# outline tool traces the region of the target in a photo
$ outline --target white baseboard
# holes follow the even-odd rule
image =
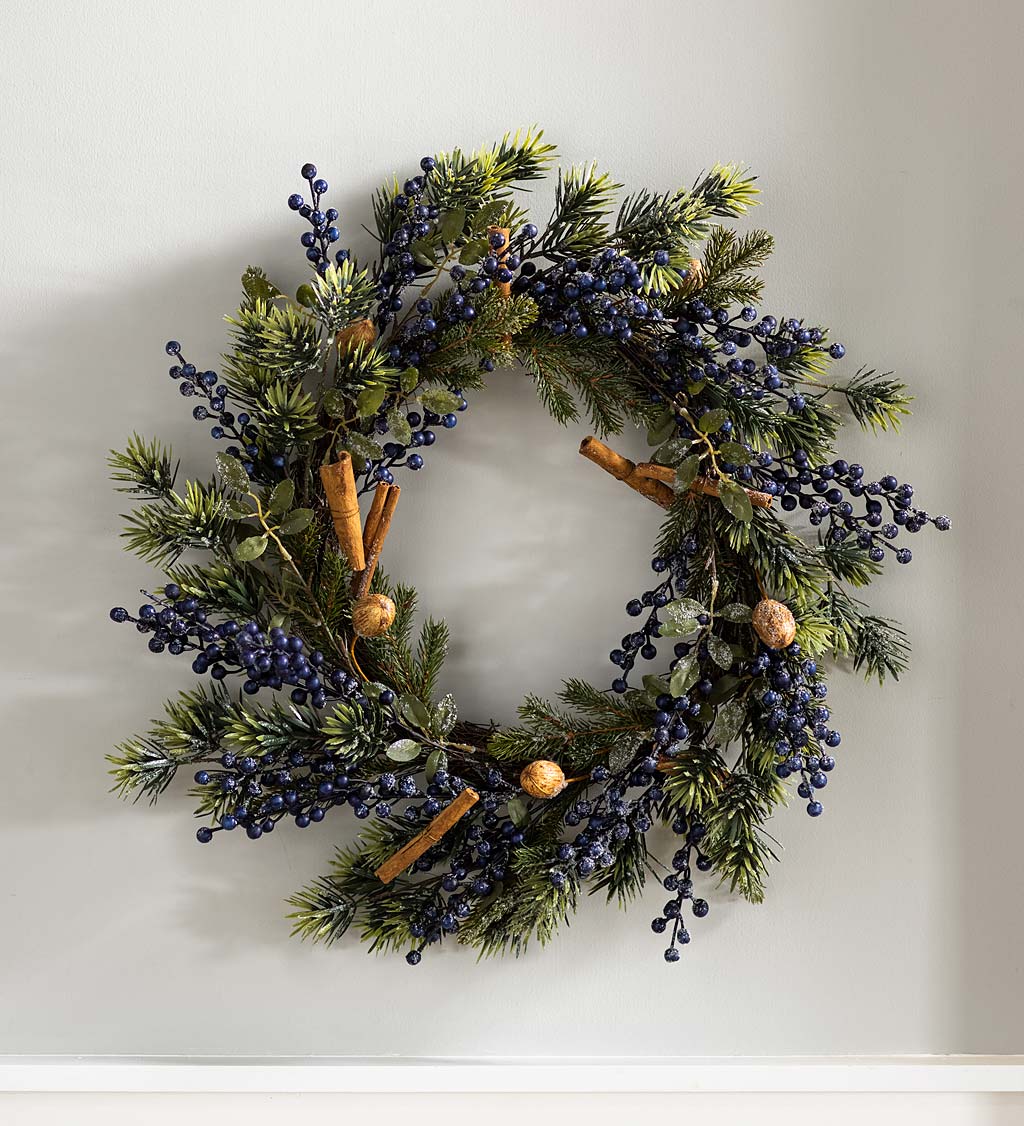
[[[774,1057],[657,1058],[514,1058],[436,1059],[333,1057],[285,1058],[0,1056],[0,1093],[263,1093],[276,1094],[545,1093],[1017,1093],[1024,1092],[1024,1056]]]

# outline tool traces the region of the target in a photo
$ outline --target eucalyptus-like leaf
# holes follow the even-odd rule
[[[671,673],[669,681],[669,692],[675,697],[681,697],[697,680],[699,676],[699,669],[696,657],[691,655],[681,659]]]
[[[438,738],[445,739],[452,731],[457,721],[458,713],[454,697],[450,694],[446,694],[432,709],[431,730]]]
[[[700,417],[697,423],[698,430],[703,433],[708,434],[714,433],[720,429],[723,424],[727,421],[729,416],[727,411],[723,409],[717,408],[708,411]]]
[[[385,755],[393,761],[402,763],[414,761],[419,755],[423,745],[409,738],[403,738],[392,743],[385,749]]]
[[[244,504],[229,498],[222,502],[222,510],[225,515],[234,520],[238,520],[250,518],[256,514],[254,510]]]
[[[356,431],[351,431],[345,435],[344,445],[352,454],[356,461],[358,466],[360,461],[379,459],[382,455],[382,450],[379,444],[370,438]]]
[[[737,465],[745,465],[753,463],[754,455],[746,447],[739,443],[731,441],[722,443],[718,448],[718,453],[724,461]]]
[[[411,392],[417,385],[420,377],[418,369],[414,367],[407,367],[400,372],[399,377],[399,382],[400,388],[403,393]]]
[[[308,527],[313,517],[313,510],[309,508],[298,508],[290,512],[282,522],[277,530],[280,535],[294,535]]]
[[[428,781],[432,782],[435,776],[438,771],[447,769],[448,763],[448,759],[447,755],[443,749],[437,748],[428,755],[425,766],[425,773]]]
[[[680,438],[671,438],[658,447],[652,456],[652,461],[660,465],[670,466],[678,464],[685,456],[693,444],[692,439]]]
[[[432,388],[422,392],[419,398],[425,408],[439,415],[443,415],[454,411],[461,405],[462,399],[452,392],[442,388]]]
[[[642,740],[639,735],[623,735],[618,738],[609,751],[608,760],[608,769],[616,774],[629,767]]]
[[[691,455],[683,460],[677,468],[673,487],[678,492],[684,492],[688,490],[696,479],[699,469],[701,458],[697,455]]]
[[[250,488],[250,480],[248,475],[238,459],[224,452],[216,454],[216,462],[218,473],[225,486],[240,492],[247,493]]]
[[[356,399],[356,410],[358,417],[365,418],[374,416],[382,404],[387,394],[387,387],[380,385],[371,385],[360,391]]]
[[[437,225],[438,234],[443,242],[450,244],[462,234],[466,220],[466,209],[462,207],[456,207],[443,213]]]
[[[486,256],[489,250],[487,239],[471,239],[461,250],[459,255],[461,264],[467,266],[471,266],[480,262],[482,258]]]
[[[726,672],[731,668],[734,660],[732,649],[727,642],[715,635],[708,635],[707,641],[708,654],[715,663]]]
[[[265,552],[269,541],[267,535],[259,535],[244,539],[234,548],[234,555],[237,560],[243,562],[253,561],[261,556]]]
[[[322,394],[321,405],[327,415],[333,418],[344,418],[351,410],[351,401],[337,388],[329,388]]]
[[[716,616],[730,622],[737,623],[750,622],[752,615],[752,610],[750,606],[736,602],[727,605],[716,612]]]
[[[653,706],[659,694],[660,695],[669,693],[669,688],[668,681],[664,678],[651,674],[643,675],[642,682],[647,699]]]
[[[294,482],[286,478],[276,485],[269,500],[267,510],[270,514],[281,515],[290,509],[294,500],[295,490]]]
[[[416,262],[425,267],[432,268],[435,264],[436,258],[435,249],[431,243],[425,239],[416,239],[409,246],[409,250]]]
[[[317,297],[316,292],[312,286],[307,283],[304,283],[298,287],[296,294],[296,299],[299,304],[306,308],[311,309],[317,305]]]
[[[416,697],[410,694],[404,694],[399,697],[397,704],[399,713],[405,721],[416,727],[426,730],[430,724],[430,714],[425,704]]]
[[[673,436],[677,426],[674,414],[671,410],[665,409],[647,430],[646,438],[649,446],[659,446]]]
[[[507,808],[510,819],[516,826],[521,827],[527,824],[529,815],[528,810],[528,806],[524,798],[516,796],[507,803]]]
[[[728,478],[722,478],[719,482],[719,498],[721,503],[734,518],[745,523],[752,519],[753,511],[751,502],[749,497],[744,489]]]
[[[398,408],[393,408],[388,412],[386,417],[390,431],[397,443],[407,445],[411,442],[412,434],[412,429],[405,415]]]
[[[738,735],[742,727],[745,715],[745,709],[742,703],[736,700],[731,700],[718,708],[715,720],[709,736],[709,742],[713,745],[723,747]]]

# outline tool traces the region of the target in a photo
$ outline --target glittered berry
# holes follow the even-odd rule
[[[203,826],[196,831],[196,839],[201,843],[209,843],[213,837],[213,832],[209,827]]]
[[[317,169],[315,165],[311,163],[305,163],[300,170],[300,174],[303,179],[311,180],[317,176]]]

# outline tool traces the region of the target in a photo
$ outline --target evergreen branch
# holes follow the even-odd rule
[[[224,513],[224,495],[217,485],[204,485],[197,481],[188,481],[184,496],[171,492],[156,501],[142,506],[126,516],[126,524],[122,536],[126,541],[128,549],[147,561],[159,564],[173,563],[186,549],[200,549],[226,552],[228,520]]]
[[[898,432],[901,426],[903,416],[909,415],[908,405],[913,399],[906,394],[907,387],[901,382],[891,378],[891,371],[878,376],[873,369],[861,369],[844,385],[835,385],[831,389],[844,396],[854,417],[863,429],[887,431],[890,427]]]
[[[240,307],[234,318],[229,317],[237,357],[243,368],[268,369],[279,379],[298,380],[318,367],[321,359],[321,329],[315,320],[295,304],[271,304],[260,297]]]
[[[607,219],[616,192],[622,185],[613,182],[607,173],[598,173],[596,163],[586,167],[573,167],[564,173],[560,171],[556,188],[554,208],[541,242],[541,251],[547,257],[557,259],[592,253],[607,244],[610,235]]]
[[[133,434],[124,452],[111,450],[108,459],[111,480],[121,484],[115,485],[116,491],[156,499],[167,499],[173,491],[179,463],[171,464],[171,450],[155,440],[148,442],[137,435]]]
[[[764,899],[764,884],[769,860],[778,859],[761,828],[771,811],[774,794],[761,777],[743,773],[731,775],[716,805],[708,811],[706,822],[708,831],[701,843],[702,850],[712,861],[722,883],[728,882],[732,892],[738,891],[751,902],[758,903]]]

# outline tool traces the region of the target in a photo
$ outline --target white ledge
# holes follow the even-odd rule
[[[341,1092],[393,1093],[560,1092],[970,1092],[1024,1092],[1024,1056],[768,1057],[616,1057],[559,1058],[253,1057],[0,1056],[0,1092],[334,1093]]]

